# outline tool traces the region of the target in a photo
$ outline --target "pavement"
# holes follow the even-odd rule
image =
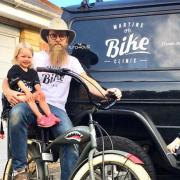
[[[1,140],[3,139],[0,139],[0,180],[2,178],[4,169],[7,161],[7,138],[6,140],[7,136],[6,138],[7,134],[6,123],[2,123],[4,124],[5,135],[5,139]]]
[[[60,163],[58,162],[54,162],[56,163],[50,163],[48,166],[50,178],[48,179],[59,180],[60,176]]]

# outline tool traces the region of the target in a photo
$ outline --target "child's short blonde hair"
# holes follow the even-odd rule
[[[26,42],[22,42],[18,44],[15,49],[13,58],[12,62],[13,64],[17,64],[17,57],[21,49],[25,48],[29,49],[32,53],[32,57],[34,53],[32,46],[28,43]],[[32,65],[31,66],[32,68]]]

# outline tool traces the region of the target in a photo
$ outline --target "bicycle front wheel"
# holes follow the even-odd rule
[[[141,164],[136,164],[130,160],[123,156],[118,154],[105,154],[103,159],[102,155],[95,157],[93,159],[94,172],[95,180],[113,180],[111,179],[118,180],[151,180],[150,176],[148,174]],[[73,177],[72,180],[88,180],[90,179],[89,168],[89,164],[87,159],[87,162],[75,172]],[[103,170],[104,168],[104,172],[103,174]]]
[[[29,179],[31,180],[35,180],[39,179],[41,180],[45,180],[45,177],[43,164],[40,158],[36,158],[40,156],[39,154],[33,146],[33,148],[29,146],[28,149],[28,157],[27,162],[29,175]],[[3,180],[12,180],[13,178],[13,172],[12,163],[12,159],[9,159],[6,165],[3,176]]]

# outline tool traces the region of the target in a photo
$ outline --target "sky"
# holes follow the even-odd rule
[[[49,2],[51,2],[57,5],[57,6],[64,7],[72,5],[79,4],[80,5],[82,1],[83,0],[49,0]],[[125,1],[123,2],[133,1],[137,1],[135,0],[122,0],[121,1],[121,2]],[[96,2],[96,0],[89,0],[89,4],[90,3]],[[102,0],[105,1],[113,1],[111,0]],[[120,0],[116,0],[116,1],[120,1]],[[145,0],[147,1],[149,0]]]
[[[56,6],[64,7],[77,4],[81,4],[82,0],[49,0],[49,2],[53,2],[51,3],[58,5]],[[88,1],[90,2],[94,2],[95,0],[94,1],[92,0]]]
[[[77,4],[81,4],[82,0],[49,0],[49,2],[53,2],[51,3],[58,5],[56,6],[64,7]],[[96,1],[97,0],[89,0],[90,3],[92,3]],[[108,0],[103,0],[106,1]]]

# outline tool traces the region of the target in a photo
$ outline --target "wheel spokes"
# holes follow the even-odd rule
[[[137,178],[132,174],[134,173],[130,172],[128,168],[122,166],[107,164],[104,166],[104,179],[103,176],[103,169],[102,164],[99,166],[94,167],[94,170],[95,180],[134,180]],[[88,173],[85,178],[86,180],[90,180],[90,177]]]

